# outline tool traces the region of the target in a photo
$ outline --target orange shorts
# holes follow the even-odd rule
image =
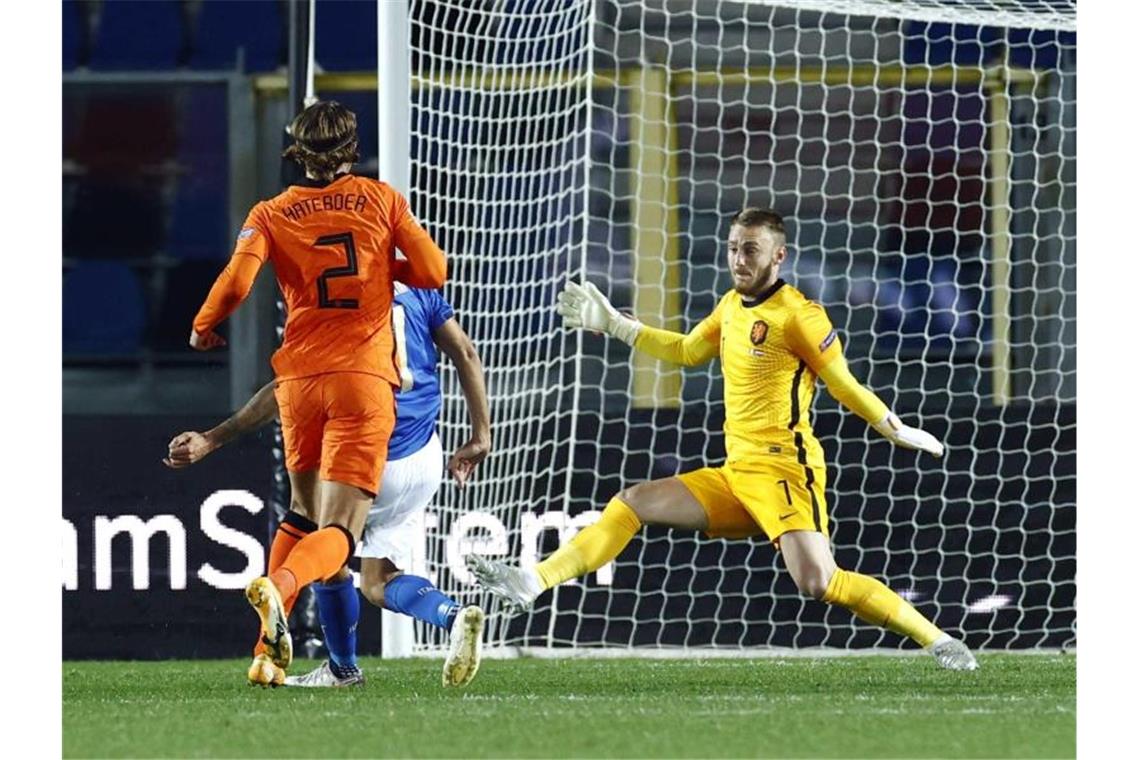
[[[281,381],[276,384],[275,395],[278,403],[285,449],[286,468],[291,472],[305,472],[319,467],[321,479],[353,485],[374,494],[378,491],[396,418],[396,409],[393,388],[385,379],[373,375],[353,372],[335,372]]]

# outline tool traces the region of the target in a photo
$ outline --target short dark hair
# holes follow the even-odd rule
[[[284,151],[283,157],[291,159],[302,165],[306,171],[323,179],[331,179],[342,164],[359,162],[356,116],[352,111],[335,101],[318,101],[305,109],[293,120],[289,132],[296,142]]]
[[[764,227],[780,235],[786,242],[786,231],[783,218],[780,214],[772,210],[755,207],[746,207],[734,215],[731,222],[732,226],[739,225],[746,227]]]

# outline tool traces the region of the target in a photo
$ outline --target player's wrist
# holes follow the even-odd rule
[[[872,427],[884,437],[894,441],[897,438],[900,430],[904,427],[898,417],[892,412],[888,410],[887,412],[879,422],[873,424]]]
[[[611,336],[620,340],[631,346],[635,344],[642,327],[642,323],[637,320],[615,312],[611,317],[608,332]]]

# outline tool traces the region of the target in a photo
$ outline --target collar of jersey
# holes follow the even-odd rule
[[[320,180],[303,177],[293,184],[300,187],[314,189],[323,189],[341,180],[351,176],[351,173],[346,173],[335,176],[333,180]]]
[[[746,308],[753,308],[763,303],[785,285],[785,281],[781,278],[776,281],[770,288],[755,298],[751,299],[741,296],[741,304]]]

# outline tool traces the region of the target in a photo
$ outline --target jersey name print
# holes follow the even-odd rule
[[[315,198],[300,198],[279,210],[286,217],[295,221],[317,211],[337,211],[350,210],[358,214],[364,212],[367,205],[367,198],[363,195],[351,193],[336,193],[323,195]]]
[[[399,385],[391,320],[393,296],[392,274],[396,248],[415,250],[416,245],[434,244],[411,215],[406,200],[386,183],[349,174],[321,186],[293,185],[277,196],[254,206],[242,228],[253,232],[238,239],[234,254],[250,254],[274,265],[288,313],[282,346],[272,358],[278,380],[329,372],[350,371],[378,375],[394,385]]]

